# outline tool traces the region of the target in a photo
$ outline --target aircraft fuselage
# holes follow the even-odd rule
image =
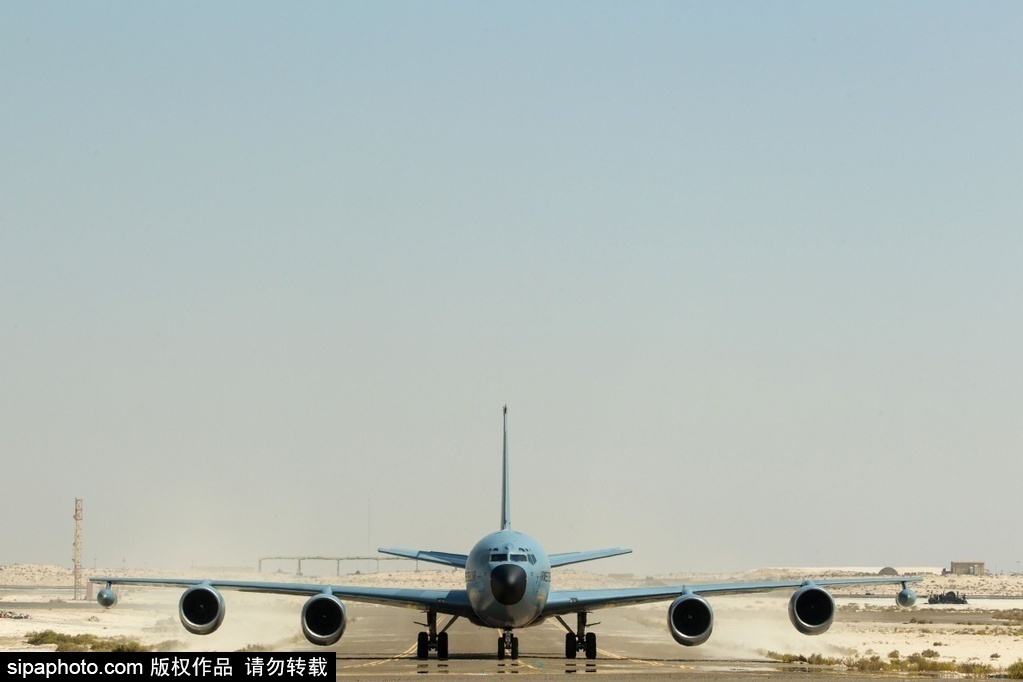
[[[508,529],[489,534],[480,540],[469,553],[465,571],[468,599],[481,624],[496,628],[516,628],[528,626],[536,621],[546,605],[550,590],[551,572],[550,559],[538,542],[526,534]]]

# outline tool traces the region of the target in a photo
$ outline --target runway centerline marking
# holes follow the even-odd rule
[[[656,667],[662,667],[665,665],[661,662],[632,658],[623,656],[598,648],[597,651],[604,656],[619,660],[624,660],[636,663],[641,663]]]
[[[391,657],[365,663],[361,663],[356,665],[339,666],[339,669],[351,669],[369,667],[380,665],[387,662],[409,657],[413,651],[417,649],[417,645],[413,645],[405,651]]]

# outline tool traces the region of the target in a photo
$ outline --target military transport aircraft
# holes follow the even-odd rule
[[[829,629],[835,614],[835,602],[824,586],[879,583],[902,583],[896,602],[903,607],[913,606],[917,596],[906,584],[921,580],[914,577],[872,577],[794,581],[772,581],[606,589],[557,590],[551,588],[551,568],[632,552],[619,548],[548,554],[534,538],[512,529],[510,514],[507,409],[505,405],[501,529],[482,538],[467,555],[433,551],[380,548],[385,553],[465,569],[465,589],[422,589],[218,580],[94,577],[89,580],[106,585],[98,594],[98,602],[109,609],[117,600],[113,585],[152,585],[186,587],[179,601],[180,620],[187,631],[199,635],[210,634],[219,628],[225,617],[225,602],[219,590],[307,596],[300,618],[302,632],[313,645],[332,646],[343,636],[347,623],[346,607],[341,599],[420,609],[427,614],[426,630],[418,634],[417,656],[424,660],[432,649],[440,659],[448,658],[448,629],[458,618],[503,631],[497,640],[497,658],[518,658],[519,650],[515,629],[534,626],[552,617],[565,628],[565,656],[574,659],[579,651],[591,660],[597,656],[596,635],[587,631],[587,615],[595,609],[672,600],[667,610],[667,629],[679,645],[696,646],[706,642],[712,633],[714,613],[706,598],[711,595],[759,592],[787,588],[795,590],[788,605],[790,620],[799,633],[817,635]],[[575,613],[577,626],[573,629],[564,619]],[[451,617],[438,629],[438,614]]]

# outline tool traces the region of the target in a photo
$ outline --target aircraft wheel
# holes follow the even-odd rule
[[[586,634],[585,643],[585,653],[587,659],[595,659],[597,654],[596,637],[595,633],[590,632]]]
[[[566,633],[565,642],[565,657],[569,659],[575,659],[577,651],[575,634],[570,633]]]
[[[446,632],[442,632],[437,635],[437,657],[441,660],[446,660],[448,657],[448,635]]]
[[[418,634],[417,645],[417,658],[421,660],[427,659],[429,654],[429,635],[425,632],[421,632]]]
[[[504,641],[503,637],[499,637],[497,645],[498,646],[497,651],[497,656],[498,660],[504,660],[505,656],[505,652]]]
[[[518,659],[519,655],[519,641],[517,637],[513,637],[511,645],[511,659]]]

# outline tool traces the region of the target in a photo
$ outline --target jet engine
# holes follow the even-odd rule
[[[337,642],[343,634],[347,623],[346,609],[341,601],[334,595],[327,593],[322,593],[313,596],[304,604],[301,614],[301,623],[303,633],[309,642],[321,646],[328,646]]]
[[[789,617],[794,627],[801,633],[807,635],[818,635],[827,631],[833,622],[835,610],[835,604],[833,598],[827,591],[817,585],[807,582],[794,593],[789,602]]]
[[[183,626],[188,632],[198,635],[207,635],[217,630],[223,622],[225,614],[225,603],[220,593],[209,584],[198,584],[187,589],[182,596],[179,603],[179,615]]]
[[[667,617],[669,630],[675,641],[684,646],[697,646],[707,641],[711,634],[714,620],[713,611],[709,603],[701,597],[690,593],[680,595],[670,606]]]

